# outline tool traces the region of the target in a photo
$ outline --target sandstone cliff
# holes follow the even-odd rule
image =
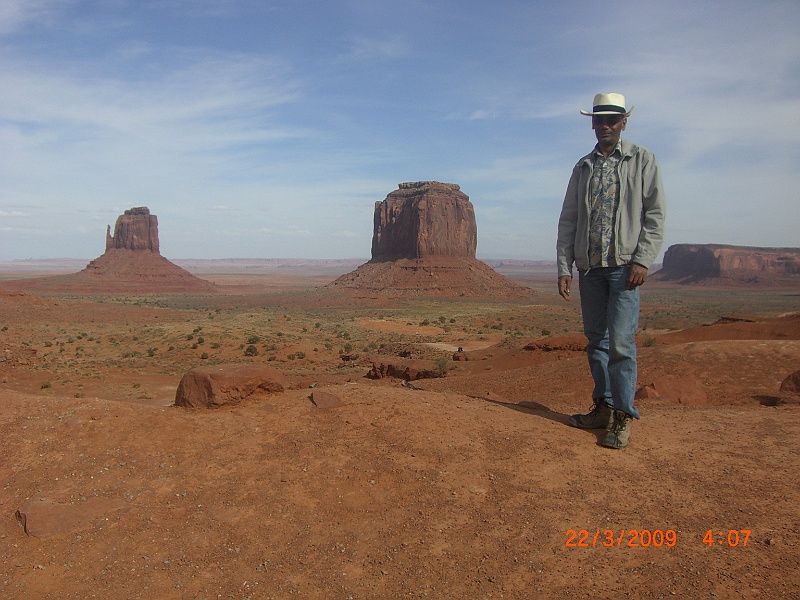
[[[108,227],[106,237],[106,251],[111,249],[148,250],[159,254],[158,222],[156,215],[151,215],[148,207],[137,207],[125,211],[123,215],[118,217],[115,224],[114,235],[110,236],[110,226]]]
[[[403,183],[383,201],[375,204],[371,260],[328,285],[328,291],[348,292],[354,297],[373,300],[417,296],[503,298],[521,298],[531,296],[531,290],[504,277],[476,258],[477,230],[474,209],[467,195],[461,192],[458,185],[431,181]]]
[[[757,285],[800,285],[800,248],[769,248],[723,245],[709,244],[678,244],[669,247],[665,254],[662,269],[652,276],[657,281],[668,281],[682,283],[723,283]]]
[[[382,202],[376,202],[374,216],[374,231],[372,245],[372,261],[377,262],[404,259],[420,259],[432,256],[446,256],[475,258],[477,242],[477,229],[474,209],[467,195],[461,192],[459,185],[428,181],[403,183]]]

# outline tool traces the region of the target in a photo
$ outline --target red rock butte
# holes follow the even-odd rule
[[[44,292],[59,292],[70,291],[93,294],[116,293],[215,293],[219,290],[215,284],[197,277],[160,255],[157,217],[150,214],[148,207],[137,207],[126,211],[116,220],[113,237],[108,226],[106,234],[106,250],[101,256],[93,260],[81,271],[74,274],[4,282],[5,288]]]
[[[409,296],[519,298],[530,296],[531,290],[508,279],[475,258],[477,242],[477,227],[473,205],[458,185],[433,181],[402,183],[382,201],[375,204],[371,260],[350,273],[344,275],[328,285],[328,289],[350,290],[368,296],[400,297]]]
[[[669,247],[665,254],[662,269],[654,274],[653,279],[657,281],[691,284],[750,286],[784,286],[795,287],[800,285],[800,248],[770,248],[709,244],[677,244]]]

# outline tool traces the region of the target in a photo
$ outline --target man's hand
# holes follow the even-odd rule
[[[570,293],[572,278],[571,276],[561,276],[558,280],[558,287],[559,295],[566,300],[570,300]]]
[[[627,281],[627,288],[632,289],[643,285],[647,277],[648,269],[636,263],[630,263],[629,273]]]

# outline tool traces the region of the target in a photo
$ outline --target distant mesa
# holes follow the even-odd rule
[[[525,297],[531,295],[531,290],[508,279],[475,258],[477,242],[477,227],[473,205],[457,184],[432,181],[402,183],[382,201],[375,204],[371,260],[328,285],[327,289],[347,289],[366,296],[399,297],[408,296],[473,297]]]
[[[160,255],[157,217],[150,214],[148,207],[137,207],[126,211],[116,219],[113,237],[108,226],[106,233],[106,250],[101,256],[91,261],[82,271],[73,274],[22,280],[4,283],[7,288],[44,292],[57,292],[70,291],[86,293],[215,293],[219,291],[218,286],[195,276]]]
[[[653,280],[686,284],[720,284],[760,286],[800,285],[800,248],[770,248],[707,244],[677,244],[669,247],[665,254],[662,269],[653,274]]]

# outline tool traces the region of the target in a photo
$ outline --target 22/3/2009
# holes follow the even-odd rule
[[[601,546],[606,547],[674,547],[677,542],[677,534],[675,530],[669,529],[665,531],[660,529],[654,530],[644,529],[640,530],[634,529],[627,530],[623,529],[618,532],[610,529],[602,530],[597,529],[593,532],[583,529],[577,531],[571,529],[566,531],[566,541],[565,546],[569,548],[584,548]]]

